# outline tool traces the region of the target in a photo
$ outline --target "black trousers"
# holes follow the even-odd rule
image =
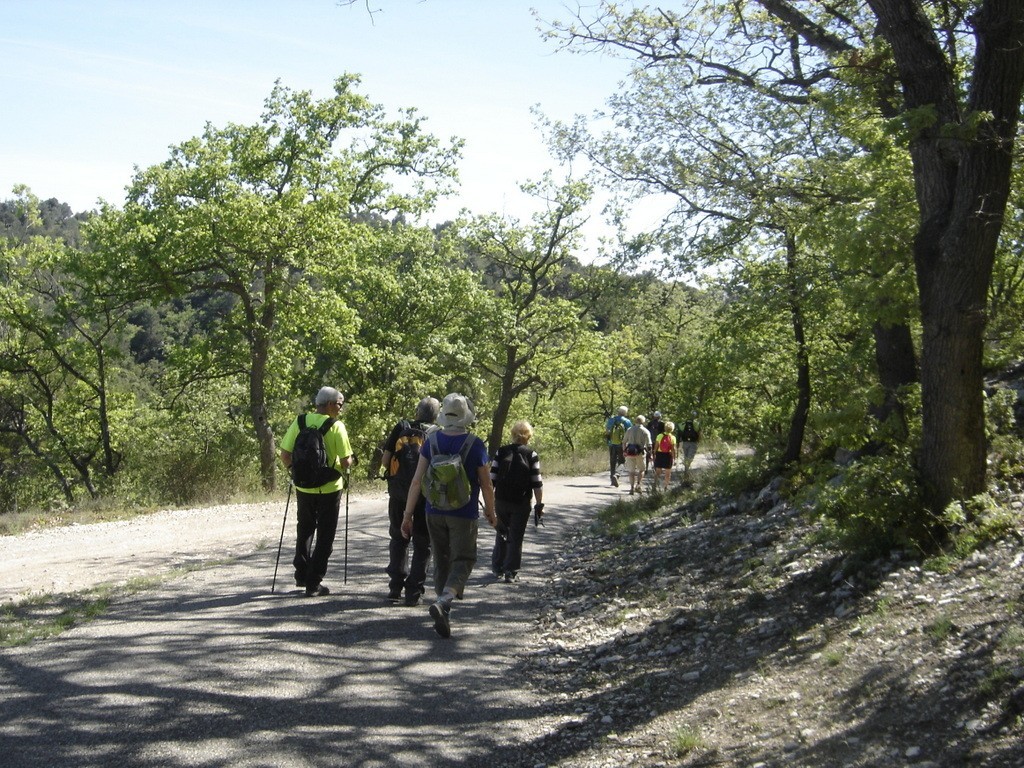
[[[340,513],[341,491],[323,494],[312,494],[296,490],[297,535],[295,556],[293,560],[296,582],[306,586],[307,590],[318,587],[327,571],[328,561],[332,552]]]
[[[618,474],[618,466],[624,463],[623,448],[621,444],[609,444],[608,447],[609,451],[610,475],[612,478],[616,478]]]
[[[431,549],[429,534],[426,522],[425,499],[421,493],[414,511],[411,541],[405,538],[400,531],[407,499],[406,496],[395,493],[389,496],[389,560],[386,572],[389,578],[389,592],[395,595],[404,589],[407,596],[424,592],[427,565],[430,561]],[[413,550],[411,561],[406,569],[407,553],[410,542]]]
[[[501,534],[496,534],[491,560],[492,571],[502,574],[508,572],[517,573],[521,566],[524,536],[532,511],[530,500],[522,501],[511,501],[495,499],[495,510],[500,524],[504,525],[507,538],[502,538]]]

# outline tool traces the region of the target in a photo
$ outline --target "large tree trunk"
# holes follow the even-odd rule
[[[513,401],[522,388],[516,386],[516,376],[519,370],[518,359],[518,346],[510,345],[505,348],[505,359],[500,380],[500,389],[497,402],[493,411],[491,427],[487,442],[488,449],[492,454],[496,452],[502,443],[505,428]]]
[[[914,247],[923,329],[921,371],[923,410],[923,434],[920,466],[927,503],[934,512],[943,509],[950,501],[975,495],[984,489],[986,452],[983,405],[982,350],[987,291],[1010,184],[1011,158],[1024,80],[1024,4],[1019,0],[986,0],[970,19],[976,34],[976,53],[966,115],[961,113],[956,76],[918,0],[867,0],[880,21],[880,31],[892,46],[907,109],[934,112],[935,123],[921,130],[910,145],[921,219]],[[969,125],[981,116],[977,130]]]
[[[513,397],[510,390],[504,386],[504,382],[492,415],[491,429],[487,441],[487,446],[490,453],[495,453],[502,443],[505,426],[507,422]]]
[[[883,403],[871,409],[871,415],[881,423],[896,420],[898,427],[898,436],[905,437],[908,432],[905,409],[900,397],[901,390],[908,385],[919,382],[919,373],[918,362],[910,329],[906,324],[887,325],[877,320],[873,327],[876,367],[884,395]]]

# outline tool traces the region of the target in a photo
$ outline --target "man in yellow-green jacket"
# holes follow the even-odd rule
[[[281,441],[280,459],[292,475],[296,493],[297,540],[294,561],[296,586],[304,587],[306,596],[327,595],[330,591],[322,583],[333,547],[340,511],[341,494],[353,457],[345,426],[339,419],[345,396],[332,387],[322,387],[316,395],[314,413],[302,414],[292,422]],[[313,432],[320,433],[319,448],[323,453],[319,467],[311,467],[311,456],[316,453],[316,437]]]

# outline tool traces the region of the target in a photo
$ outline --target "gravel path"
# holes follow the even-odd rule
[[[455,604],[451,640],[436,637],[425,605],[409,608],[386,601],[387,499],[383,494],[351,497],[349,508],[348,579],[344,584],[344,523],[340,528],[327,578],[331,596],[305,599],[289,579],[294,498],[275,593],[270,591],[284,502],[163,512],[129,521],[77,526],[0,538],[0,604],[33,593],[70,592],[204,563],[205,567],[174,577],[111,606],[103,616],[49,640],[0,652],[0,752],[4,766],[481,766],[508,755],[542,728],[543,706],[521,680],[511,678],[517,642],[534,631],[544,581],[540,574],[569,528],[586,523],[598,508],[623,494],[599,475],[582,478],[550,478],[545,484],[546,527],[528,532],[520,583],[494,583],[487,569],[492,533],[482,525],[478,563],[464,602]]]

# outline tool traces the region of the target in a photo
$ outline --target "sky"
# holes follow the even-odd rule
[[[99,198],[119,207],[135,170],[165,161],[171,147],[203,132],[205,124],[256,123],[275,81],[325,99],[339,74],[359,73],[362,93],[391,112],[413,106],[427,119],[426,129],[440,137],[459,136],[465,140],[459,197],[443,203],[435,219],[450,218],[464,206],[475,213],[500,213],[526,219],[535,206],[520,194],[517,186],[557,166],[549,154],[530,108],[537,106],[546,117],[565,120],[600,109],[628,72],[628,62],[608,55],[559,52],[555,41],[544,40],[530,9],[536,8],[542,20],[567,19],[579,3],[567,0],[357,0],[353,5],[332,0],[0,0],[0,51],[6,64],[0,72],[5,118],[0,124],[0,199],[10,199],[15,184],[27,184],[39,199],[57,198],[77,212],[97,208]]]

